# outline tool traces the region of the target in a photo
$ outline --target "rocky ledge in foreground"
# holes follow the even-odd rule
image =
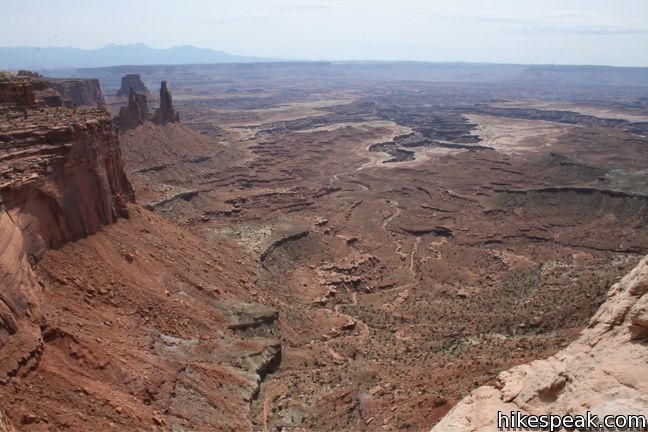
[[[484,386],[475,390],[448,413],[432,430],[436,432],[445,431],[497,431],[497,411],[507,414],[516,410],[524,414],[584,415],[588,411],[602,419],[605,415],[646,415],[648,411],[648,308],[648,257],[645,257],[636,268],[610,289],[607,299],[577,340],[552,357],[516,367],[501,373],[495,386]]]

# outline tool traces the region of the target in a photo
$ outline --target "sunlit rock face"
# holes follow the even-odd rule
[[[496,386],[484,386],[475,390],[450,411],[432,430],[436,432],[443,431],[497,431],[497,411],[508,414],[512,411],[536,415],[546,414],[563,415],[585,414],[587,410],[602,418],[607,415],[635,415],[648,413],[648,384],[645,379],[648,374],[648,258],[647,256],[627,275],[610,289],[607,299],[577,340],[552,357],[516,367],[501,373]]]

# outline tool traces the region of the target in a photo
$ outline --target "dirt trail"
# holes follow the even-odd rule
[[[382,228],[388,231],[387,226],[390,222],[401,214],[401,210],[399,206],[399,202],[398,201],[390,200],[386,200],[386,201],[391,207],[395,209],[395,212],[388,217],[383,221]]]
[[[329,185],[333,186],[332,185],[339,182],[353,184],[359,186],[361,190],[366,192],[370,190],[369,186],[356,180],[346,180],[341,176],[345,176],[350,174],[352,173],[335,173],[331,178],[329,182]]]
[[[271,401],[275,396],[274,392],[270,391],[268,395],[264,398],[263,407],[263,414],[262,418],[263,422],[263,432],[270,432],[268,428],[268,422],[269,408]]]
[[[334,311],[338,314],[354,322],[361,327],[360,333],[358,335],[354,335],[342,336],[345,337],[358,337],[362,340],[366,339],[370,335],[369,326],[361,320],[356,317],[346,314],[340,311],[340,308],[344,306],[357,306],[358,302],[356,292],[351,292],[351,303],[346,303],[336,304],[334,307]]]
[[[410,261],[409,270],[412,276],[416,277],[417,276],[415,266],[415,256],[417,252],[422,239],[420,238],[422,237],[416,237],[416,239],[414,243],[410,257]]]

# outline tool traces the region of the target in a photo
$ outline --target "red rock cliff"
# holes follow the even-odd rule
[[[133,193],[122,167],[121,155],[114,125],[106,112],[96,109],[76,112],[65,108],[37,110],[26,116],[18,112],[5,113],[0,124],[0,192],[7,211],[22,230],[26,238],[29,252],[37,257],[45,249],[58,247],[68,241],[77,239],[96,232],[103,226],[115,222],[119,216],[126,216],[124,203],[133,200]]]
[[[60,94],[64,101],[68,101],[77,106],[91,106],[104,105],[105,102],[98,79],[68,79],[46,78],[49,83],[49,86]]]
[[[4,105],[8,105],[16,107],[23,106],[32,106],[36,102],[33,83],[31,79],[25,78],[21,78],[11,79],[7,77],[0,76],[0,106]]]
[[[42,347],[41,328],[44,324],[44,313],[41,301],[40,288],[37,283],[28,260],[22,233],[0,202],[0,287],[0,349],[0,383],[4,383],[7,378],[14,375],[22,366],[28,366],[31,361],[41,353]]]
[[[0,207],[0,382],[16,374],[18,369],[28,367],[31,361],[39,355],[42,345],[40,330],[45,322],[39,286],[32,272],[31,265],[40,258],[47,249],[60,247],[65,243],[91,234],[127,215],[125,203],[134,200],[133,192],[124,172],[115,128],[108,113],[100,109],[76,110],[60,107],[50,108],[37,104],[30,78],[12,79],[0,81]]]
[[[128,104],[120,109],[119,115],[116,117],[115,121],[121,128],[128,128],[135,127],[145,122],[149,118],[148,109],[148,102],[145,94],[136,93],[132,88],[129,93],[129,97]]]
[[[121,86],[116,95],[119,97],[129,96],[130,92],[133,91],[140,94],[146,95],[150,95],[149,91],[141,79],[140,74],[127,74],[121,78]]]

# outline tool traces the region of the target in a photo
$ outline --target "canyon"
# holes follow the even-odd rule
[[[589,408],[604,412],[646,411],[646,302],[648,230],[648,80],[635,71],[588,70],[587,80],[577,68],[502,68],[399,64],[294,63],[278,64],[204,65],[95,68],[56,78],[27,73],[0,75],[0,279],[3,285],[0,301],[0,430],[125,430],[218,431],[493,430],[497,410],[567,413]],[[145,90],[160,87],[159,97]]]

